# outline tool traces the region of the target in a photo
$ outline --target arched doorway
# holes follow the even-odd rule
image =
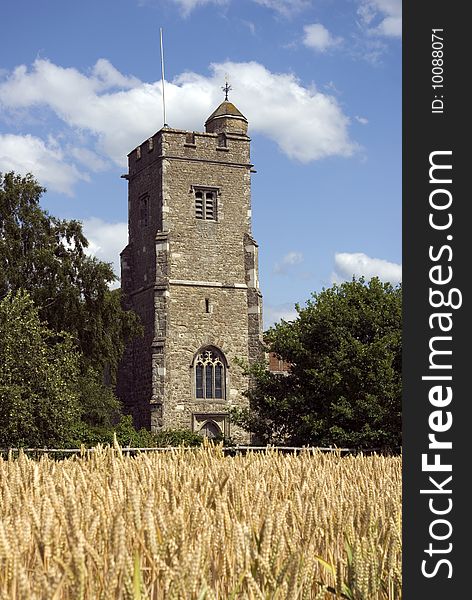
[[[199,433],[209,439],[218,439],[222,437],[222,432],[218,425],[213,421],[207,421],[200,429]]]

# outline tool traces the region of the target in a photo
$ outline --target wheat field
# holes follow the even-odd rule
[[[35,461],[22,455],[0,459],[0,599],[10,600],[187,599],[191,600],[234,599],[282,600],[347,598],[354,600],[401,599],[401,457],[343,456],[309,451],[285,456],[273,450],[229,457],[218,447],[207,446],[199,449],[179,449],[128,456],[118,448],[100,448],[89,454],[58,461],[45,457]]]

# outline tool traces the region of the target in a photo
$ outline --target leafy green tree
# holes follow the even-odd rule
[[[105,368],[113,381],[127,340],[141,332],[138,318],[134,312],[122,310],[119,290],[110,291],[109,286],[116,278],[110,264],[89,256],[85,252],[88,242],[83,233],[81,222],[74,220],[61,220],[50,215],[40,207],[40,198],[45,191],[29,173],[25,178],[10,172],[0,176],[0,299],[9,292],[23,289],[27,290],[38,309],[40,317],[53,331],[67,331],[72,337],[82,355],[82,371],[90,367],[102,374]]]
[[[82,374],[80,368],[81,357],[68,333],[55,333],[40,321],[38,311],[27,292],[21,290],[16,293],[9,292],[0,303],[0,447],[77,447],[82,444],[93,446],[99,443],[112,444],[115,432],[119,443],[136,447],[157,446],[158,440],[147,430],[136,431],[133,426],[131,416],[121,416],[120,404],[110,389],[102,385],[97,374],[92,371]]]
[[[54,447],[61,444],[71,436],[81,412],[77,390],[79,378],[79,356],[68,333],[57,334],[40,322],[38,311],[27,293],[21,291],[16,294],[8,293],[0,303],[0,447],[32,446],[37,447],[47,446]]]
[[[268,371],[265,365],[260,364],[250,369],[252,384],[249,392],[250,410],[235,411],[234,419],[266,442],[326,446],[330,445],[361,448],[397,448],[401,443],[401,333],[402,321],[401,286],[393,287],[374,278],[368,283],[362,278],[315,293],[303,308],[297,305],[298,318],[292,322],[281,321],[266,333],[267,348],[292,365],[287,375],[275,374]]]

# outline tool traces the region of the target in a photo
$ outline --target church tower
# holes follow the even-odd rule
[[[251,182],[250,139],[247,134],[248,121],[227,98],[207,119],[204,132],[192,132],[164,127],[129,154],[129,172],[125,176],[129,185],[129,241],[121,256],[121,284],[125,306],[139,313],[144,327],[144,336],[133,341],[126,350],[119,375],[118,393],[133,416],[135,425],[157,431],[162,428],[187,428],[211,437],[222,435],[244,442],[249,440],[247,434],[229,422],[230,407],[247,406],[248,400],[243,394],[249,384],[237,360],[251,364],[262,357],[262,301],[258,279],[258,248],[251,231]]]

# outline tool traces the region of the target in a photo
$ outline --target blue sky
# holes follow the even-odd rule
[[[253,233],[260,246],[260,273],[266,325],[281,317],[291,318],[295,301],[303,304],[313,292],[355,275],[377,276],[395,283],[401,280],[401,2],[397,0],[99,0],[17,0],[2,7],[2,35],[0,39],[0,171],[32,172],[47,189],[42,206],[58,217],[82,219],[95,256],[119,265],[119,253],[127,241],[127,183],[119,176],[126,171],[126,154],[162,126],[159,44],[159,27],[164,29],[166,72],[167,123],[176,128],[203,130],[204,121],[223,99],[221,88],[227,75],[232,88],[230,98],[248,119],[252,141],[252,160],[257,171],[252,180]]]

